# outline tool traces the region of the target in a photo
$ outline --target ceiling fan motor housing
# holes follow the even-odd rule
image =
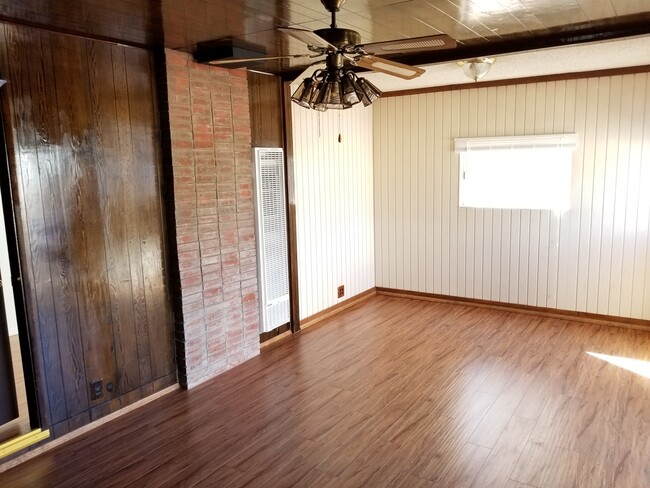
[[[313,32],[333,45],[340,49],[347,46],[354,46],[361,43],[361,37],[359,33],[350,29],[338,28],[329,28],[325,29],[320,29]]]
[[[344,59],[342,55],[338,53],[333,53],[327,56],[326,65],[330,73],[334,74],[338,74],[344,66]]]

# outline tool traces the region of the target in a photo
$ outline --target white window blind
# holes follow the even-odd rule
[[[572,155],[577,141],[576,134],[552,134],[502,137],[460,138],[455,140],[455,150],[460,153],[459,203],[460,207],[526,209],[544,209],[565,210],[570,207],[571,194]]]
[[[282,148],[255,148],[256,223],[257,229],[259,274],[260,282],[261,331],[266,332],[289,322],[289,289],[285,183],[283,153]]]

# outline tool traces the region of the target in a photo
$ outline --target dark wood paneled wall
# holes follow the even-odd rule
[[[266,333],[261,334],[260,338],[261,342],[265,342],[290,329],[294,332],[300,331],[298,304],[299,300],[297,274],[297,245],[295,199],[290,113],[288,86],[280,77],[249,71],[248,76],[252,147],[282,147],[285,152],[286,191],[288,204],[287,212],[288,230],[290,293],[291,306],[289,326],[284,325]]]
[[[42,421],[58,436],[176,382],[172,335],[173,323],[165,281],[162,205],[160,186],[160,160],[152,60],[150,52],[26,27],[0,25],[0,74],[8,80],[3,96],[8,97],[7,132],[31,335],[40,395]],[[102,379],[104,387],[103,397],[93,400],[89,383]]]
[[[284,130],[282,96],[282,81],[280,77],[248,71],[251,129],[251,142],[253,147],[284,147]]]
[[[55,31],[72,33],[86,37],[104,39],[134,45],[146,46],[161,45],[163,40],[161,2],[149,0],[124,0],[100,2],[92,0],[0,0],[0,20],[44,27]]]

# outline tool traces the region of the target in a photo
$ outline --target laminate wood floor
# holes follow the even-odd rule
[[[575,487],[650,487],[650,379],[587,353],[638,359],[637,368],[650,362],[650,332],[450,304],[377,296],[320,324],[194,390],[175,392],[0,475],[0,486],[181,487],[356,487]]]

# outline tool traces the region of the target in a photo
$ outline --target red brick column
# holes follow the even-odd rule
[[[231,70],[196,64],[188,54],[166,50],[167,82],[176,228],[176,250],[180,277],[180,290],[175,298],[182,317],[177,317],[177,347],[180,373],[186,376],[186,384],[191,387],[259,354],[259,320],[255,231],[253,214],[251,136],[246,70]]]

